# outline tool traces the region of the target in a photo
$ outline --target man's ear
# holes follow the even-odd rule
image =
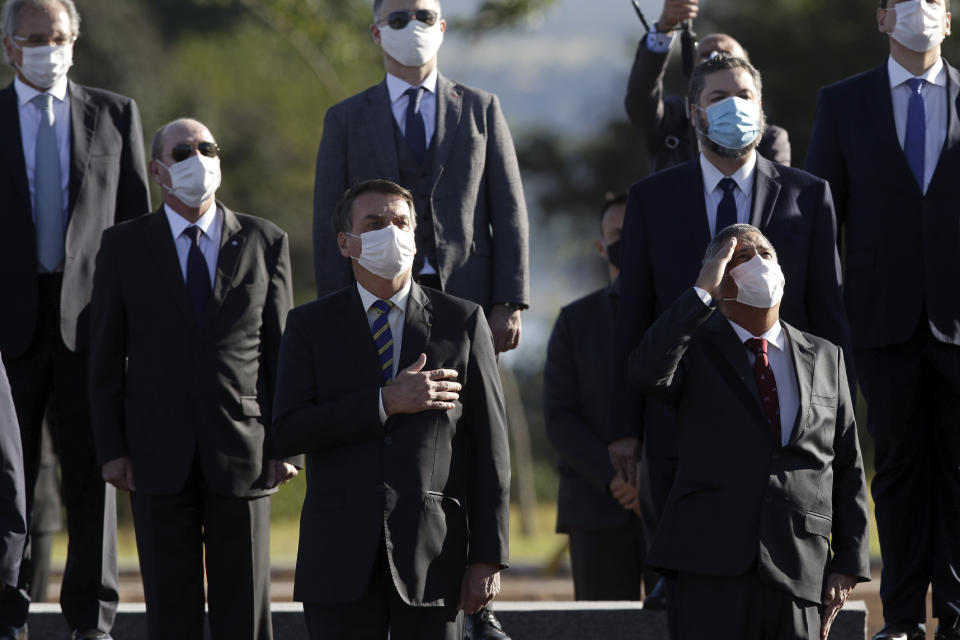
[[[879,33],[887,33],[887,30],[885,26],[885,19],[887,11],[881,8],[877,8],[876,17],[878,28]]]
[[[608,257],[606,248],[604,244],[599,240],[594,240],[594,245],[599,255],[606,258]]]
[[[162,181],[163,174],[162,172],[167,170],[156,160],[152,158],[148,165],[148,172],[152,180],[158,185],[162,185],[163,179]]]
[[[370,24],[370,30],[371,36],[374,41],[377,45],[381,45],[381,39],[380,28],[375,24]]]
[[[349,237],[344,232],[338,232],[337,237],[337,241],[340,252],[342,256],[346,258],[350,258],[349,247],[348,243]]]
[[[945,15],[945,36],[949,36],[951,33],[951,26],[952,18],[951,14],[948,10]]]

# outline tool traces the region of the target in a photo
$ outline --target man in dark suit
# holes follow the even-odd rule
[[[627,383],[627,358],[654,320],[680,296],[697,276],[705,247],[717,230],[737,222],[750,223],[761,229],[779,248],[781,263],[790,283],[783,301],[783,317],[802,330],[810,330],[848,349],[850,338],[842,301],[839,261],[835,244],[836,226],[828,184],[806,172],[772,163],[755,152],[763,126],[760,75],[747,61],[721,54],[695,67],[690,86],[690,119],[697,124],[702,155],[692,161],[652,175],[631,187],[624,226],[620,305],[615,341],[611,416],[607,437],[614,465],[621,477],[635,483],[638,442],[641,438],[654,505],[661,514],[675,473],[677,449],[675,421],[671,411],[657,400],[647,401]],[[719,112],[721,121],[735,125],[725,128],[708,116]]]
[[[8,598],[17,588],[20,566],[27,534],[27,524],[22,450],[20,432],[10,387],[2,361],[0,361],[0,601]]]
[[[681,22],[694,19],[699,11],[699,0],[664,0],[663,10],[659,19],[639,43],[628,81],[625,106],[629,119],[645,136],[651,173],[688,161],[696,156],[698,147],[696,132],[689,119],[683,95],[664,95],[663,83],[671,47]],[[767,124],[757,150],[765,158],[784,165],[791,165],[791,149],[787,131],[777,125]],[[725,34],[710,34],[697,42],[696,55],[699,63],[717,52],[723,52],[736,57],[748,59],[747,53],[735,39]]]
[[[372,179],[349,189],[335,209],[333,219],[342,256],[352,262],[356,283],[292,311],[282,341],[274,414],[274,443],[283,455],[306,453],[307,491],[302,514],[294,599],[303,602],[307,625],[312,639],[395,640],[463,639],[461,610],[473,614],[499,592],[499,571],[507,566],[510,463],[503,398],[491,335],[481,306],[411,282],[416,220],[412,194],[395,183]]]
[[[843,351],[834,344],[782,322],[778,316],[785,283],[774,248],[757,228],[741,224],[725,228],[709,244],[694,288],[689,288],[648,328],[640,345],[630,356],[630,378],[641,390],[660,399],[678,414],[679,470],[648,558],[652,565],[677,574],[681,610],[680,639],[716,638],[735,640],[826,640],[831,622],[857,582],[870,580],[866,487]]]
[[[94,261],[103,230],[119,221],[129,219],[150,210],[140,118],[135,101],[106,91],[78,85],[67,79],[80,20],[72,0],[6,0],[2,14],[4,53],[17,72],[14,82],[0,92],[0,191],[3,195],[4,230],[0,237],[0,294],[5,312],[0,315],[0,347],[9,376],[22,433],[28,514],[32,511],[44,413],[51,400],[56,418],[55,438],[64,454],[61,460],[63,493],[70,542],[60,601],[66,620],[77,636],[107,638],[114,619],[117,601],[115,492],[102,481],[93,446],[87,392],[88,306],[91,295]],[[26,625],[32,569],[28,544],[17,597],[8,598],[0,607],[0,638],[15,637]]]
[[[544,412],[547,435],[558,454],[559,485],[557,531],[568,534],[576,600],[636,600],[640,598],[644,581],[644,560],[646,544],[639,516],[637,488],[621,479],[612,468],[604,437],[611,398],[607,395],[619,286],[617,281],[621,256],[621,236],[626,200],[626,193],[605,202],[601,215],[602,241],[595,242],[599,254],[608,261],[610,284],[564,307],[560,312],[550,338],[544,370]]]
[[[148,638],[203,638],[205,567],[208,587],[211,637],[271,640],[269,557],[270,494],[297,471],[277,455],[268,430],[280,340],[292,297],[287,233],[266,220],[233,212],[214,198],[220,182],[219,150],[208,128],[195,120],[183,119],[159,128],[151,146],[150,177],[162,187],[164,205],[159,211],[106,230],[98,256],[92,305],[90,388],[96,444],[105,480],[130,493],[147,610]]]
[[[414,193],[419,224],[416,234],[418,252],[413,269],[416,282],[476,302],[485,308],[498,352],[514,349],[520,342],[521,312],[529,303],[528,222],[518,165],[512,139],[496,96],[447,79],[437,71],[437,54],[446,26],[437,0],[375,0],[371,35],[383,49],[386,80],[328,109],[317,159],[314,210],[314,258],[318,296],[341,289],[352,281],[350,263],[341,256],[330,222],[335,206],[347,188],[365,179],[381,178],[395,181]]]
[[[872,485],[883,565],[880,590],[886,627],[875,637],[882,640],[913,640],[925,637],[926,593],[932,583],[933,616],[939,619],[937,640],[960,640],[960,518],[956,506],[960,496],[960,444],[956,436],[960,402],[960,303],[953,291],[960,245],[960,120],[958,116],[960,73],[942,58],[940,42],[950,31],[950,12],[943,0],[881,3],[876,15],[879,31],[888,35],[890,55],[879,67],[822,89],[807,158],[807,169],[830,182],[839,224],[845,241],[845,292],[862,388],[868,403],[868,429],[874,440],[876,471]]]

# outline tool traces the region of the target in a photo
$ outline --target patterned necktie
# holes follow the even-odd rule
[[[408,96],[405,124],[405,139],[410,150],[419,165],[423,164],[426,152],[426,138],[424,121],[420,109],[421,100],[424,92],[424,87],[411,87],[403,93]]]
[[[908,107],[906,129],[903,148],[910,168],[920,188],[924,190],[925,139],[926,133],[925,110],[921,89],[927,83],[924,79],[912,78],[906,81],[911,91]]]
[[[191,243],[187,258],[186,283],[189,296],[197,319],[201,319],[205,310],[206,305],[211,295],[211,285],[208,264],[198,244],[202,231],[199,227],[192,225],[185,229],[183,233],[191,239]]]
[[[762,338],[750,338],[743,343],[755,354],[753,369],[755,378],[763,407],[771,429],[776,436],[778,445],[781,445],[781,427],[779,405],[776,383],[772,369],[769,363],[767,352],[768,341]]]
[[[384,383],[388,382],[393,376],[393,340],[388,319],[389,312],[394,305],[388,300],[377,299],[371,306],[377,314],[372,327],[373,336],[379,357]]]
[[[65,228],[63,214],[61,169],[56,137],[52,104],[53,97],[48,93],[40,93],[31,100],[40,111],[41,117],[36,139],[34,184],[35,188],[35,219],[38,263],[48,272],[54,271],[63,263],[65,248]]]
[[[718,185],[724,192],[717,209],[715,235],[725,228],[729,226],[737,223],[737,209],[734,194],[734,190],[736,183],[733,179],[726,177],[721,180]]]

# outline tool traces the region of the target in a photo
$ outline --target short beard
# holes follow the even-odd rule
[[[722,158],[737,159],[745,157],[758,147],[765,131],[766,127],[765,115],[761,109],[759,116],[759,128],[758,133],[752,142],[740,149],[733,149],[720,145],[708,137],[706,133],[708,128],[708,124],[703,116],[698,113],[697,118],[697,123],[695,128],[698,141],[702,150],[705,148]]]

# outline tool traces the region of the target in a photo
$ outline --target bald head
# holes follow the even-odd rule
[[[215,142],[212,134],[207,127],[197,120],[190,118],[180,118],[167,123],[156,130],[151,140],[151,159],[156,160],[161,160],[165,157],[169,159],[170,150],[172,146],[181,142],[200,142],[204,141]]]
[[[723,52],[735,57],[750,61],[746,51],[737,40],[726,34],[708,34],[698,42],[697,51],[698,60],[702,62],[716,52]]]

